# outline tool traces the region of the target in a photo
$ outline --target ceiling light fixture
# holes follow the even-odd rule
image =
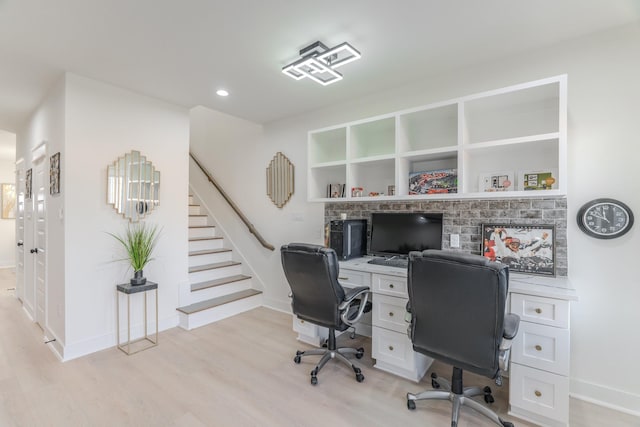
[[[338,45],[330,49],[320,41],[318,41],[300,50],[299,54],[301,58],[282,68],[282,72],[296,80],[302,79],[306,77],[325,86],[343,79],[343,75],[334,69],[361,58],[361,54],[347,42]]]
[[[229,95],[229,92],[227,90],[223,89],[220,89],[216,91],[216,94],[222,97],[225,97]]]

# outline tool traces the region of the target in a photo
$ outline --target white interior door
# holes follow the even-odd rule
[[[34,206],[35,230],[34,239],[34,257],[35,263],[34,267],[35,291],[36,295],[35,304],[35,320],[43,329],[46,324],[46,301],[47,293],[46,270],[46,176],[45,171],[46,161],[41,161],[35,165],[33,186],[34,200]]]
[[[26,169],[25,174],[24,182],[19,191],[22,192],[24,218],[23,222],[24,226],[23,234],[24,244],[23,248],[24,252],[23,263],[23,288],[21,292],[23,305],[24,309],[31,318],[35,320],[35,278],[34,280],[36,258],[34,252],[35,246],[34,242],[35,228],[34,203],[34,196],[32,191],[30,196],[26,189],[28,180],[32,178],[32,173],[33,169]]]
[[[16,164],[16,194],[17,198],[16,203],[16,242],[17,246],[16,255],[16,296],[20,301],[24,301],[24,292],[25,244],[24,240],[25,234],[25,213],[24,208],[25,204],[24,191],[24,162],[21,161]]]

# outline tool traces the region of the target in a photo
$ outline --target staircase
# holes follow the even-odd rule
[[[262,305],[262,292],[252,288],[252,280],[250,276],[243,274],[242,263],[233,260],[233,250],[224,247],[224,238],[216,234],[216,228],[207,214],[202,212],[201,206],[195,203],[193,195],[189,197],[189,283],[181,287],[180,292],[179,322],[179,326],[188,330],[214,322],[257,307]]]

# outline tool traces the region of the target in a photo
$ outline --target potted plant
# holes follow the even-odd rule
[[[142,285],[146,283],[146,279],[143,275],[143,269],[149,262],[153,260],[152,254],[159,238],[160,231],[157,225],[148,225],[142,222],[134,224],[129,224],[122,235],[108,233],[118,241],[125,248],[126,257],[121,260],[128,261],[134,272],[134,276],[130,281],[131,285]]]

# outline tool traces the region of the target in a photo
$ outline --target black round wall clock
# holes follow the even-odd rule
[[[577,220],[579,228],[588,235],[600,239],[612,239],[622,236],[630,230],[634,221],[633,213],[629,207],[623,203],[613,199],[602,198],[590,201],[581,207],[577,215]]]

